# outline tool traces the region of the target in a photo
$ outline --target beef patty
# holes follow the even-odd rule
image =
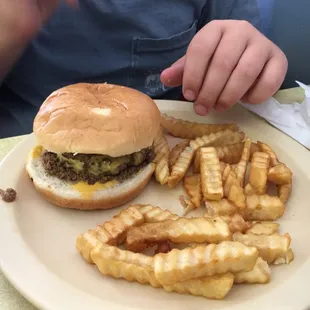
[[[154,158],[154,153],[152,148],[147,148],[132,154],[114,158],[105,155],[83,154],[75,154],[69,153],[57,154],[52,152],[46,151],[43,152],[42,157],[43,165],[48,174],[58,177],[59,179],[71,182],[76,182],[83,181],[91,185],[97,182],[105,183],[113,179],[120,181],[123,181],[135,174],[143,167],[149,164]]]

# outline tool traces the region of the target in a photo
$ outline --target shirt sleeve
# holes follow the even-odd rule
[[[199,28],[201,28],[209,22],[213,20],[221,20],[228,19],[241,20],[245,20],[249,22],[259,30],[261,30],[261,16],[259,6],[256,0],[208,0],[203,9],[199,23]]]

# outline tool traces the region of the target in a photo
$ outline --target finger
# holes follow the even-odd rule
[[[161,82],[165,85],[169,87],[176,87],[182,85],[182,81],[184,69],[185,57],[182,57],[173,64],[168,68],[164,70],[161,74]]]
[[[242,100],[252,104],[259,103],[264,101],[275,94],[278,90],[283,82],[287,71],[288,63],[285,55],[281,50],[277,49],[273,54],[270,59],[265,66],[263,70],[257,80],[254,84],[245,95]]]
[[[195,105],[204,105],[207,109],[211,109],[215,104],[230,77],[230,76],[236,67],[246,48],[249,40],[239,32],[242,30],[237,29],[237,31],[231,32],[226,32],[223,36],[217,48],[206,73],[202,87],[195,102]]]
[[[37,0],[37,5],[41,14],[42,20],[45,21],[46,21],[53,11],[55,10],[59,3],[59,0]]]
[[[188,48],[186,55],[184,71],[183,78],[183,94],[186,99],[190,101],[194,101],[198,94],[202,85],[206,70],[213,55],[221,39],[223,32],[223,27],[219,23],[215,22],[211,22],[206,26],[202,30],[198,32],[191,42]]]
[[[215,111],[223,111],[230,107],[239,101],[245,94],[250,88],[256,80],[259,75],[270,58],[270,49],[266,48],[266,45],[262,45],[252,44],[246,50],[243,54],[236,67],[225,86],[218,99],[215,106]]]

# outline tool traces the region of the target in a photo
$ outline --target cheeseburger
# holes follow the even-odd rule
[[[154,140],[160,128],[160,112],[152,99],[140,92],[126,87],[107,84],[94,84],[80,83],[62,88],[52,93],[43,103],[34,121],[33,130],[37,140],[37,146],[31,151],[27,162],[26,169],[36,188],[47,200],[58,206],[85,210],[106,209],[120,205],[132,199],[140,193],[149,181],[154,171],[154,155],[152,147]]]

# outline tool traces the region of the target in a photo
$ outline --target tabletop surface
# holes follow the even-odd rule
[[[19,293],[8,281],[5,277],[0,270],[0,310],[36,310],[36,308],[32,305],[23,297]],[[287,89],[279,91],[274,97],[281,103],[302,102],[304,98],[304,93],[302,89],[298,87],[295,88]],[[23,140],[27,136],[19,136],[17,137],[8,138],[4,139],[0,139],[0,161],[6,156],[8,152],[12,150],[19,142]]]

